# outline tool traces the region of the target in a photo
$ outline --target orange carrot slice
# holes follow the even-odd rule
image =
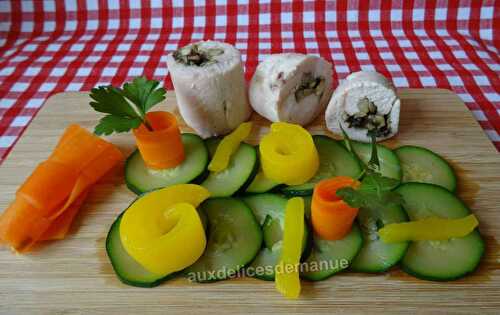
[[[43,216],[48,216],[56,207],[61,205],[67,198],[76,182],[79,175],[77,170],[70,166],[49,160],[39,164],[28,178],[17,191],[16,198],[23,198],[39,211],[37,213]]]
[[[96,182],[109,172],[109,171],[124,160],[123,156],[121,152],[116,147],[112,145],[108,145],[105,149],[100,152],[93,160],[88,162],[82,170],[80,174],[85,176],[92,185]]]
[[[113,145],[94,135],[77,125],[71,125],[65,131],[53,153],[47,161],[41,163],[16,193],[16,199],[0,218],[0,239],[3,243],[7,243],[17,251],[28,251],[35,242],[42,240],[64,238],[73,220],[85,199],[90,188],[116,165],[124,159],[121,152]]]
[[[70,133],[70,135],[66,135],[66,139],[60,142],[49,158],[49,160],[63,164],[74,168],[78,171],[80,171],[89,163],[93,161],[105,150],[110,147],[110,143],[94,135],[85,129],[80,127],[75,131],[70,130],[64,134]],[[69,128],[75,128],[70,126]]]
[[[76,134],[83,130],[82,129],[79,125],[75,124],[70,124],[65,130],[59,141],[56,146],[56,148],[61,146],[62,145],[68,140],[72,138],[75,134]]]
[[[172,114],[168,112],[150,112],[146,114],[146,118],[153,128],[153,132],[149,130],[143,125],[133,131],[139,151],[147,167],[154,169],[161,169],[172,168],[178,165],[184,160],[185,156],[183,144],[181,138],[180,130],[177,123],[176,117]]]
[[[0,237],[3,243],[7,243],[13,248],[17,250],[21,250],[28,247],[50,226],[51,220],[37,214],[38,209],[34,207],[28,202],[22,198],[17,198],[4,213],[0,219]]]
[[[324,239],[331,240],[335,240],[342,239],[350,230],[354,220],[358,212],[358,208],[353,208],[336,196],[337,190],[344,187],[349,187],[358,188],[360,183],[352,178],[344,176],[339,176],[333,178],[321,181],[315,186],[312,199],[311,210],[311,219],[314,231],[319,236]]]
[[[50,226],[43,234],[39,239],[39,241],[53,240],[57,240],[64,239],[68,232],[77,214],[84,202],[88,194],[88,191],[85,191],[68,207],[66,211],[59,216],[54,220],[52,222]]]
[[[63,214],[79,197],[82,194],[86,191],[113,168],[118,163],[124,159],[120,151],[115,147],[110,147],[105,150],[83,169],[65,203],[60,209],[50,217],[54,219]]]

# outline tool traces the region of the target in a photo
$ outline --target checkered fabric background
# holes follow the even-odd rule
[[[477,0],[465,1],[384,0],[374,1],[263,1],[259,3],[248,1],[196,1],[114,0],[102,1],[92,0],[14,1],[0,0],[0,163],[48,97],[52,94],[65,91],[87,91],[97,85],[110,84],[119,85],[141,74],[163,81],[168,88],[172,88],[165,62],[166,54],[187,43],[204,39],[214,39],[231,43],[241,50],[245,64],[247,80],[251,77],[259,61],[268,54],[291,51],[321,55],[334,64],[334,85],[351,72],[361,70],[376,70],[391,79],[399,87],[438,87],[452,90],[465,102],[496,147],[500,150],[500,56],[500,1]]]

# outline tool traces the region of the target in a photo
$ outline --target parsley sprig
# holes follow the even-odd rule
[[[362,178],[360,187],[356,189],[349,187],[342,188],[337,191],[337,195],[352,207],[357,208],[366,208],[379,214],[390,207],[396,205],[401,205],[403,202],[401,195],[393,191],[400,183],[398,180],[382,176],[380,172],[380,162],[378,155],[375,135],[371,132],[372,146],[371,160],[365,166],[360,178]],[[351,140],[342,128],[346,146],[358,161],[362,161],[352,148]]]
[[[165,88],[159,88],[159,82],[154,80],[149,80],[144,77],[137,77],[132,82],[123,84],[123,88],[119,88],[111,86],[100,86],[91,90],[90,97],[94,100],[90,102],[90,106],[96,111],[107,114],[99,122],[95,128],[94,133],[98,135],[108,135],[114,133],[126,132],[139,127],[142,123],[152,132],[152,127],[146,118],[146,114],[151,108],[165,99]]]

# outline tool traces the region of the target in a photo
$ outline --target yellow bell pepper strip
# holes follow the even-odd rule
[[[231,156],[236,152],[240,145],[240,143],[248,137],[251,131],[252,127],[252,122],[246,122],[241,124],[231,133],[223,138],[219,144],[211,161],[208,166],[208,170],[215,172],[219,172],[224,170],[228,167]]]
[[[318,153],[314,144],[312,137],[307,130],[298,125],[282,122],[272,123],[270,133],[264,136],[259,147],[262,166],[263,171],[266,177],[277,182],[292,185],[299,185],[305,183],[315,175],[319,166],[319,160]]]
[[[296,299],[300,294],[301,288],[299,274],[299,267],[302,248],[302,243],[304,232],[304,200],[300,197],[294,197],[288,201],[285,211],[284,230],[282,250],[279,262],[276,267],[275,285],[277,289],[284,297]]]
[[[471,233],[478,225],[478,220],[472,213],[471,215],[458,219],[447,219],[432,217],[421,220],[411,222],[390,224],[385,226],[378,232],[380,237],[384,242],[389,243],[408,241],[433,240],[446,240],[452,238],[456,238],[463,237]]]
[[[204,229],[198,213],[195,208],[209,196],[209,191],[200,186],[191,184],[180,184],[157,190],[140,197],[124,212],[120,225],[120,238],[127,253],[146,269],[154,274],[165,275],[181,270],[194,263],[202,254],[206,245],[206,238]]]

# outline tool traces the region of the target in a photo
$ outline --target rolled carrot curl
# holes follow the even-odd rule
[[[176,117],[172,113],[161,111],[147,113],[146,118],[153,130],[152,132],[143,124],[133,131],[139,151],[147,167],[153,169],[163,169],[172,168],[182,163],[185,157],[184,149]]]
[[[312,199],[311,210],[311,218],[314,231],[317,235],[324,239],[331,240],[338,240],[344,238],[349,232],[358,212],[358,208],[352,208],[339,197],[336,194],[338,189],[346,187],[359,188],[360,182],[349,177],[343,176],[339,176],[333,178],[321,181],[315,186]]]

